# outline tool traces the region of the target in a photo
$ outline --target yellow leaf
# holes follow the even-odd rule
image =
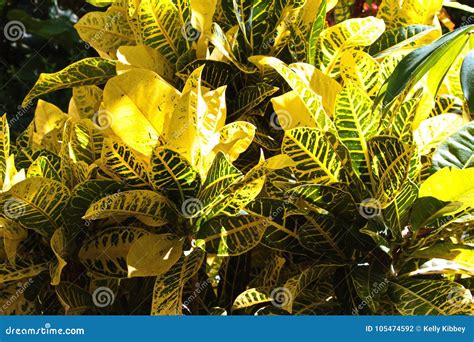
[[[178,91],[164,80],[157,74],[149,70],[141,69],[133,69],[111,79],[107,84],[104,90],[104,105],[106,120],[113,131],[125,143],[138,152],[149,157],[162,132],[166,123],[177,124],[171,121],[170,115],[180,98]]]
[[[474,207],[474,182],[472,181],[474,178],[474,168],[461,169],[445,168],[440,170],[428,178],[421,186],[419,192],[419,197],[433,197],[445,202],[460,202],[464,205],[457,211],[460,212],[469,207]]]
[[[190,3],[192,15],[191,19],[192,27],[196,28],[200,31],[200,36],[197,42],[196,53],[198,58],[205,58],[206,56],[208,42],[208,38],[211,32],[211,27],[213,22],[213,18],[216,8],[217,0],[210,0],[206,1],[198,0],[190,0]]]
[[[174,67],[156,50],[144,45],[140,45],[136,46],[122,46],[118,49],[117,56],[120,63],[117,66],[117,73],[120,74],[129,69],[132,68],[146,69],[154,71],[168,81],[172,81],[174,77]]]
[[[313,117],[296,91],[291,91],[279,96],[271,99],[272,104],[275,111],[271,120],[273,126],[282,128],[288,130],[299,127],[307,127],[316,128],[317,125]],[[275,115],[278,119],[278,126],[276,123]]]
[[[442,114],[431,118],[424,120],[414,132],[414,139],[418,147],[420,153],[423,155],[429,154],[437,145],[463,126],[464,122],[461,116],[456,114]]]
[[[158,276],[163,274],[166,272],[178,261],[182,254],[182,242],[177,239],[170,234],[163,234],[159,235],[153,234],[145,235],[136,240],[131,246],[127,255],[128,277],[139,277]]]
[[[98,51],[108,54],[114,54],[118,47],[125,45],[131,45],[135,44],[135,39],[134,34],[128,22],[126,11],[112,5],[106,12],[89,12],[82,17],[75,26],[75,28],[82,40],[83,40]]]
[[[163,139],[167,146],[186,158],[192,165],[196,166],[200,164],[201,152],[199,134],[199,126],[206,114],[207,106],[202,94],[201,79],[201,75],[204,65],[192,71],[194,72],[189,76],[177,105],[172,114],[171,118],[166,121],[170,124],[164,128]]]
[[[334,116],[336,98],[338,93],[342,90],[341,86],[337,81],[325,74],[321,71],[315,67],[309,64],[303,63],[297,63],[289,65],[289,67],[307,80],[308,84],[313,91],[317,94],[321,96],[324,109],[330,116]]]
[[[383,0],[378,11],[377,17],[384,20],[388,28],[392,28],[397,27],[418,24],[431,25],[435,24],[440,25],[435,18],[437,12],[442,8],[443,0],[407,0],[401,1]]]
[[[57,135],[62,134],[62,128],[64,123],[67,118],[66,114],[61,111],[57,106],[42,100],[39,100],[35,111],[34,124],[35,130],[33,136],[33,143],[44,148],[50,148],[54,151],[58,151],[59,143],[57,141],[61,139],[56,139]]]

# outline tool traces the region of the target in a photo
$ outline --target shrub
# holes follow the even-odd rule
[[[403,314],[472,314],[472,225],[474,180],[471,67],[472,55],[468,55],[471,25],[442,36],[436,15],[443,1],[383,1],[376,17],[350,18],[347,2],[309,0],[263,1],[232,1],[116,0],[103,12],[89,12],[75,25],[80,37],[101,56],[83,59],[54,74],[42,74],[23,104],[58,89],[74,88],[67,115],[52,104],[39,100],[33,122],[15,142],[11,144],[6,116],[2,118],[1,150],[3,263],[0,270],[1,298],[16,300],[3,308],[4,313],[27,314],[97,313],[102,314]],[[28,287],[18,295],[17,284],[27,281]],[[325,24],[328,11],[334,26]]]

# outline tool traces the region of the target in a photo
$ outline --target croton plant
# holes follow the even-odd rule
[[[85,58],[54,74],[42,74],[23,102],[24,107],[53,90],[73,88],[67,114],[53,104],[38,99],[34,120],[14,142],[10,139],[7,113],[0,120],[0,245],[0,314],[149,314],[156,315],[295,314],[369,314],[436,315],[473,314],[474,234],[474,55],[472,51],[474,26],[465,25],[449,32],[440,22],[443,1],[414,0],[374,2],[371,12],[351,17],[353,1],[317,0],[119,0],[90,2],[101,7],[79,19],[75,28],[88,48],[93,47],[100,57]]]

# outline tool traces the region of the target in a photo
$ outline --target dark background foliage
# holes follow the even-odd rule
[[[23,130],[31,120],[35,105],[33,104],[24,109],[20,107],[22,100],[42,72],[54,72],[77,60],[94,54],[93,50],[87,50],[79,38],[73,27],[78,18],[95,8],[82,0],[0,0],[0,113],[8,112],[8,119],[16,118],[11,128],[13,135]],[[4,32],[5,25],[12,20],[19,21],[25,25],[26,33],[22,38],[14,42],[6,39]],[[68,91],[51,94],[45,99],[67,110],[69,97]]]
[[[85,44],[81,42],[73,27],[76,20],[89,11],[98,9],[88,4],[83,0],[0,0],[0,114],[7,113],[10,121],[14,118],[11,130],[13,137],[26,128],[32,117],[35,103],[24,109],[19,106],[22,100],[42,72],[56,72],[74,61],[96,54],[92,49],[87,49]],[[27,32],[22,38],[14,42],[5,39],[4,28],[6,24],[13,20],[21,21],[25,26]],[[67,112],[70,89],[53,93],[45,97],[46,100],[55,104]],[[465,12],[448,9],[449,14],[453,22],[458,26],[474,21],[474,15],[467,17]],[[379,1],[353,1],[353,15],[358,16],[372,15],[374,13],[364,13],[364,3],[376,5]],[[473,0],[464,0],[459,2],[472,5]]]

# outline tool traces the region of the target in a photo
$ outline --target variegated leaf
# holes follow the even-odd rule
[[[70,88],[80,86],[96,85],[105,83],[110,78],[116,74],[115,66],[116,62],[114,61],[96,57],[89,57],[74,63],[62,70],[58,72],[50,74],[41,74],[38,80],[23,101],[22,105],[26,106],[34,99],[38,97],[60,89]]]
[[[64,268],[67,264],[65,257],[67,252],[66,249],[67,242],[64,228],[61,227],[55,231],[52,237],[50,242],[51,248],[55,255],[57,260],[52,262],[50,266],[51,280],[51,285],[58,285],[61,281],[61,274]]]
[[[63,225],[61,213],[66,205],[69,195],[69,191],[65,186],[58,182],[47,178],[33,177],[16,184],[3,196],[2,201],[5,215],[15,221],[20,223],[27,228],[32,229],[44,236],[51,237],[54,231]]]
[[[282,152],[285,153],[293,159],[296,165],[292,168],[298,180],[324,184],[338,182],[340,177],[341,170],[343,166],[343,162],[340,157],[327,140],[325,135],[317,129],[311,128],[296,128],[286,132],[282,145]]]
[[[405,278],[389,284],[388,293],[397,310],[403,315],[453,315],[467,313],[473,313],[473,301],[471,293],[460,284],[446,280],[439,280],[417,279]],[[462,302],[466,305],[457,305],[452,303]],[[452,300],[453,296],[458,297]]]
[[[153,151],[151,163],[150,181],[154,189],[165,192],[171,195],[172,197],[181,202],[188,198],[193,197],[197,194],[200,186],[200,178],[199,173],[189,164],[190,163],[175,151],[158,146]]]
[[[195,249],[186,255],[182,255],[176,264],[166,273],[156,278],[153,294],[151,313],[151,315],[182,315],[183,296],[184,286],[199,270],[204,260],[205,253],[199,249]]]
[[[136,153],[125,144],[106,138],[103,142],[100,166],[106,173],[117,179],[126,183],[131,186],[142,186],[149,183],[147,170],[147,166],[141,161]]]
[[[162,226],[173,220],[173,213],[171,207],[171,202],[165,197],[156,192],[147,190],[133,190],[129,191],[121,192],[107,196],[92,204],[84,215],[83,219],[88,220],[94,220],[108,218],[110,217],[120,219],[126,217],[135,217],[145,224],[150,226],[157,227]]]
[[[113,227],[96,233],[83,243],[82,247],[79,252],[79,258],[81,262],[89,271],[99,275],[115,278],[127,278],[128,274],[127,255],[133,243],[141,237],[150,233],[146,230],[141,228],[123,227]]]
[[[224,256],[239,255],[244,253],[256,246],[260,241],[265,231],[268,218],[249,216],[251,215],[244,215],[235,217],[223,216],[218,216],[204,223],[200,228],[197,235],[197,245],[201,247],[208,252],[220,256]]]

